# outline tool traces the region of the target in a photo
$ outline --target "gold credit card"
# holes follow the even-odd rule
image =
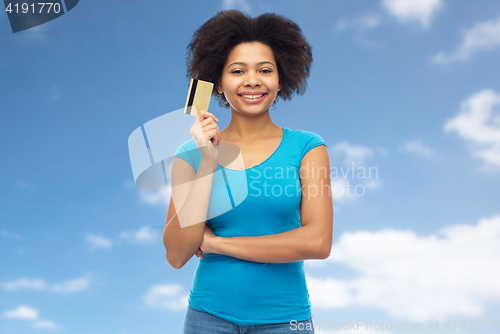
[[[210,82],[200,80],[191,78],[186,103],[183,113],[194,116],[198,116],[198,111],[203,110],[208,111],[211,96],[213,89],[214,84]]]

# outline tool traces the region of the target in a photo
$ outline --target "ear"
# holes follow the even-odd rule
[[[217,90],[219,94],[222,94],[223,92],[222,88],[219,86],[217,86]]]
[[[280,91],[282,87],[280,82],[279,84],[278,91]]]

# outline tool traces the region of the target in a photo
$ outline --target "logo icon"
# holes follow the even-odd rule
[[[78,4],[79,0],[52,0],[52,2],[37,2],[40,0],[24,0],[18,1],[4,0],[4,2],[13,33],[32,28],[58,18],[71,10]]]

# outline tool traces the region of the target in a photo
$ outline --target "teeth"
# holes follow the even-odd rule
[[[258,95],[241,95],[245,98],[251,99],[258,98],[259,98],[263,96],[265,94],[262,94]]]

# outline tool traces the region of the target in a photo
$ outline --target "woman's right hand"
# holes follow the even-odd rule
[[[217,166],[219,157],[219,144],[221,140],[219,128],[216,122],[219,120],[213,114],[205,110],[201,110],[198,115],[190,130],[190,133],[198,148],[203,159],[206,159],[212,162],[213,166]]]

